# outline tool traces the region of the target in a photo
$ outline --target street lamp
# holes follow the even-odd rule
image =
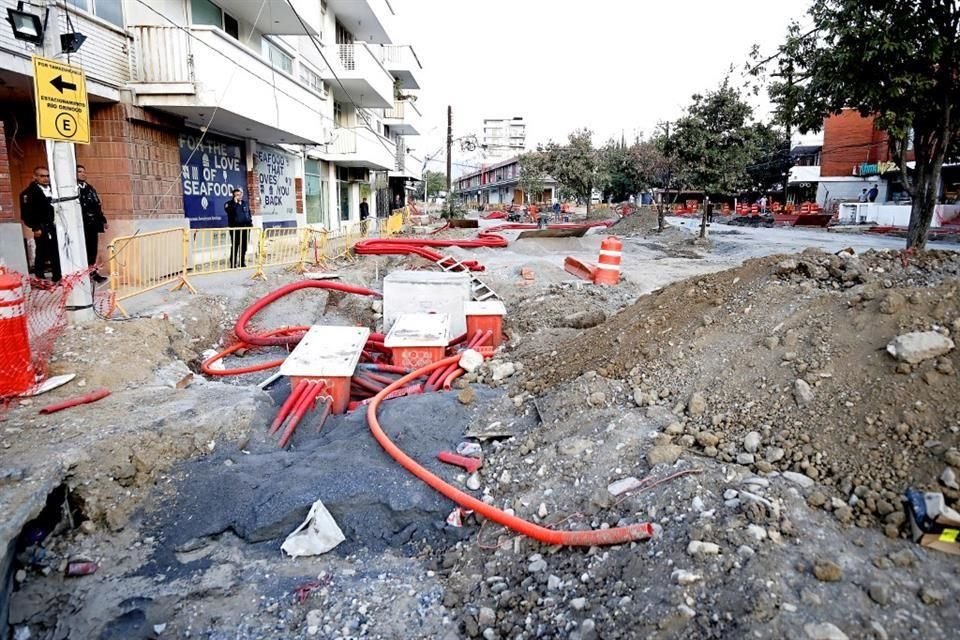
[[[44,39],[44,35],[48,10],[45,14],[42,22],[39,16],[28,11],[24,11],[23,1],[21,0],[18,4],[16,9],[12,8],[7,8],[7,21],[10,23],[15,39],[27,41],[39,46],[43,44]]]

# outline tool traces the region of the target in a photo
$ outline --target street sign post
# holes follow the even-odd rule
[[[80,69],[42,56],[33,56],[34,82],[38,138],[89,145],[90,139],[89,111],[84,72]]]

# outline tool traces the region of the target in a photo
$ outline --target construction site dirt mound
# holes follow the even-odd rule
[[[682,421],[677,443],[724,462],[740,462],[759,472],[792,471],[830,488],[827,497],[812,499],[844,522],[867,526],[877,523],[895,537],[904,516],[896,506],[907,486],[936,486],[946,460],[959,448],[960,384],[956,351],[915,364],[899,362],[886,352],[888,343],[902,333],[933,331],[956,337],[960,332],[960,257],[953,253],[929,252],[918,258],[888,251],[840,257],[811,250],[794,257],[777,256],[750,261],[738,268],[677,283],[643,298],[608,321],[569,340],[564,349],[531,355],[525,360],[526,389],[537,394],[589,371],[622,382],[630,401],[641,406],[662,406]],[[763,449],[745,453],[741,442],[752,431],[764,441]],[[960,492],[946,488],[951,498],[960,498]],[[833,495],[843,500],[839,506],[827,498]]]

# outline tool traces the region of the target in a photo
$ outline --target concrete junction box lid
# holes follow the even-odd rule
[[[313,325],[280,367],[280,375],[295,377],[352,377],[370,333],[370,329],[363,327],[352,327]]]
[[[506,310],[503,302],[499,300],[488,300],[484,301],[468,301],[464,303],[464,311],[466,316],[506,316]]]
[[[449,335],[448,331],[449,319],[448,314],[407,313],[409,314],[401,314],[385,338],[384,345],[389,348],[404,347],[445,347],[449,342]]]

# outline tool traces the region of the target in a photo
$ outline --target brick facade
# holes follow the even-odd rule
[[[303,178],[296,176],[295,181],[296,214],[304,214],[304,185]]]
[[[246,195],[251,213],[251,215],[259,214],[261,209],[260,202],[259,183],[256,173],[252,169],[247,171],[247,191]]]
[[[77,162],[85,166],[90,181],[101,195],[107,220],[152,217],[183,217],[183,205],[177,130],[180,120],[164,117],[127,104],[92,105],[91,109],[91,145],[76,145]],[[3,117],[4,144],[0,152],[0,158],[8,157],[9,169],[5,170],[4,162],[0,159],[0,174],[9,173],[10,179],[6,180],[0,175],[0,219],[21,218],[15,196],[30,183],[34,167],[47,165],[44,142],[36,139],[34,116],[31,106],[13,105]],[[13,215],[8,215],[2,199],[5,187],[14,196]]]
[[[108,219],[179,217],[183,215],[182,185],[180,179],[180,163],[177,132],[180,121],[127,104],[120,103],[92,109],[91,120],[91,137],[94,144],[78,146],[78,162],[85,165],[90,181],[100,193]]]
[[[4,122],[0,119],[0,142],[4,142],[0,146],[0,221],[15,220],[14,201],[11,172],[7,148]]]
[[[832,115],[824,120],[823,143],[821,154],[821,177],[846,177],[854,175],[854,167],[864,163],[888,162],[892,160],[889,148],[888,136],[885,132],[876,128],[873,117],[864,117],[854,110],[848,109],[837,115]],[[906,160],[913,160],[912,150],[906,153]]]

